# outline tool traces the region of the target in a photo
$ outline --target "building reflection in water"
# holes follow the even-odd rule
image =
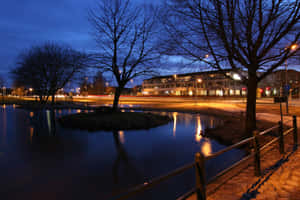
[[[201,133],[202,135],[202,128],[200,116],[197,116],[196,123],[197,123],[196,128],[196,133],[195,138],[196,142],[200,143],[199,142],[201,141],[202,137]]]
[[[176,131],[177,121],[177,117],[178,113],[177,112],[173,112],[173,136],[176,137]]]

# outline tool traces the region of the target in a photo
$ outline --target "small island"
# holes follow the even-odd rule
[[[62,126],[68,128],[80,129],[92,131],[105,130],[105,131],[126,130],[131,130],[148,129],[152,128],[169,123],[172,119],[170,117],[146,112],[127,112],[113,111],[107,108],[97,109],[95,112],[73,114],[61,117],[59,121]]]

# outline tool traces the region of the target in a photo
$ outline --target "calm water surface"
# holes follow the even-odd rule
[[[95,199],[99,200],[106,199],[111,199],[111,194],[134,185],[144,183],[154,177],[159,176],[193,161],[195,153],[201,151],[206,155],[226,147],[213,140],[203,137],[199,134],[207,128],[211,128],[221,124],[222,122],[212,117],[193,114],[175,113],[161,113],[173,117],[173,121],[165,125],[147,130],[131,131],[105,132],[101,131],[91,132],[80,130],[64,129],[53,119],[68,113],[85,112],[80,110],[56,110],[53,114],[49,111],[38,112],[22,110],[11,106],[0,106],[0,189],[1,199]],[[192,168],[185,173],[170,180],[132,199],[174,199],[194,187],[194,172]],[[206,170],[209,178],[218,172],[244,156],[244,152],[240,150],[233,150],[207,163]]]

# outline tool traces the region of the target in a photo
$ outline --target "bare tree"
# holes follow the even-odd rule
[[[262,80],[285,62],[285,60],[295,55],[299,48],[294,45],[299,44],[300,28],[300,0],[272,0],[268,1],[262,0],[189,0],[185,1],[177,0],[171,0],[167,2],[169,8],[163,20],[168,34],[168,39],[172,41],[168,51],[184,56],[194,61],[203,62],[218,70],[229,69],[239,74],[241,78],[241,82],[247,86],[247,103],[246,126],[247,133],[250,134],[256,127],[256,97],[258,82]],[[209,59],[204,59],[206,54],[210,55]]]
[[[158,60],[159,56],[156,46],[157,34],[156,13],[156,9],[151,7],[141,6],[134,4],[129,0],[100,0],[96,7],[89,10],[89,19],[94,29],[94,36],[99,48],[99,52],[97,55],[99,65],[104,71],[108,71],[112,73],[118,85],[115,92],[113,107],[114,111],[118,109],[119,99],[121,93],[125,86],[130,80],[140,76],[149,75],[156,72],[154,63]]]
[[[40,98],[40,102],[46,103],[49,97],[52,96],[52,103],[54,103],[55,95],[58,90],[62,88],[79,72],[86,67],[89,60],[87,55],[74,50],[69,47],[53,43],[47,43],[40,46],[35,46],[28,50],[20,54],[17,66],[12,72],[14,78],[16,82],[20,85],[33,88],[35,94],[38,94]]]

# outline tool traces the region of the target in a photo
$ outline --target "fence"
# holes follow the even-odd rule
[[[297,120],[297,116],[293,116],[291,121],[293,121],[293,127],[283,132],[283,124],[280,120],[277,125],[270,128],[261,132],[255,131],[253,132],[253,136],[243,140],[224,149],[212,154],[208,156],[204,156],[201,152],[196,153],[194,162],[186,165],[171,172],[163,176],[155,178],[150,181],[115,195],[114,199],[121,200],[125,200],[138,194],[162,182],[180,174],[192,168],[195,168],[196,173],[196,186],[195,188],[179,198],[178,200],[182,200],[186,199],[196,192],[197,200],[205,200],[207,194],[206,188],[207,184],[213,183],[216,179],[224,175],[230,171],[234,168],[254,157],[254,176],[261,176],[261,161],[260,157],[262,151],[268,148],[268,147],[278,141],[279,147],[279,152],[283,155],[285,151],[284,146],[284,136],[293,133],[294,148],[298,147]],[[208,181],[206,181],[205,168],[205,162],[233,149],[247,144],[252,142],[253,146],[253,150],[252,153],[219,173],[212,178]],[[260,146],[258,138],[278,128],[278,136],[263,146]]]

